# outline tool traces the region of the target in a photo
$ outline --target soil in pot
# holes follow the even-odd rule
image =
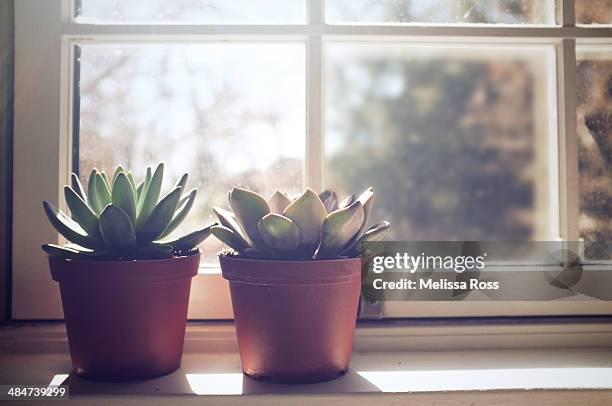
[[[221,254],[220,259],[223,275],[229,281],[243,372],[252,378],[282,383],[308,383],[329,380],[344,374],[348,368],[356,319],[361,280],[361,259],[348,259],[313,261],[277,261],[242,259]]]
[[[73,368],[76,375],[88,379],[110,381],[126,381],[148,379],[170,373],[180,366],[183,346],[188,304],[192,277],[197,274],[200,254],[196,254],[157,260],[113,261],[91,261],[48,259],[53,279],[59,282]]]

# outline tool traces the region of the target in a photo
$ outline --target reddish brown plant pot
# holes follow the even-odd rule
[[[52,278],[59,282],[73,369],[76,375],[93,380],[122,381],[149,379],[172,372],[180,366],[184,339],[187,311],[192,277],[197,274],[200,253],[191,255],[158,260],[112,261],[90,261],[49,259]]]
[[[344,374],[348,368],[356,319],[360,288],[361,259],[349,259],[310,261],[286,261],[242,259],[222,254],[220,260],[223,275],[229,282],[243,372],[252,378],[287,383],[305,383],[329,380]]]

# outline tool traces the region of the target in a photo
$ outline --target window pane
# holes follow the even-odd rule
[[[578,24],[612,24],[612,0],[575,0],[576,20]]]
[[[392,224],[391,238],[402,240],[518,240],[550,238],[551,214],[549,198],[548,128],[547,121],[550,116],[546,71],[554,59],[553,49],[546,47],[498,47],[370,43],[370,44],[329,44],[327,53],[326,140],[326,184],[345,193],[358,191],[372,184],[377,191],[376,218],[389,218]]]
[[[577,129],[579,148],[580,215],[579,224],[581,236],[587,241],[593,243],[588,251],[592,259],[612,259],[612,51],[604,52],[582,52],[578,49],[577,82]]]
[[[188,22],[218,24],[237,23],[281,23],[285,24],[304,23],[306,18],[306,8],[303,0],[260,0],[256,1],[244,0],[116,0],[81,0],[77,12],[79,21],[84,22],[95,21],[119,23],[124,22]]]
[[[326,15],[327,21],[344,23],[353,22],[383,23],[487,23],[510,24],[555,24],[555,0],[540,0],[536,1],[528,0],[382,0],[378,1],[364,0],[326,0]]]
[[[292,193],[298,193],[303,185],[305,121],[305,50],[303,44],[197,44],[191,45],[86,45],[81,47],[80,116],[79,156],[81,179],[94,167],[110,171],[118,164],[133,168],[137,177],[144,176],[145,165],[153,165],[163,160],[166,164],[165,191],[187,170],[190,175],[188,187],[198,187],[196,204],[177,234],[212,222],[211,209],[213,205],[227,206],[227,194],[233,185],[242,185],[270,195],[277,187]],[[222,248],[210,237],[202,247],[209,262],[216,263],[215,255]]]

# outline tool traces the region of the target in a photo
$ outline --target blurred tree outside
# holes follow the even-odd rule
[[[350,127],[345,128],[342,147],[329,156],[328,185],[342,188],[345,192],[361,190],[369,185],[375,185],[378,198],[376,203],[377,217],[391,218],[393,238],[413,240],[525,240],[533,237],[534,181],[531,177],[533,164],[533,109],[530,91],[532,85],[529,71],[519,63],[505,64],[441,60],[394,60],[386,58],[365,63],[371,83],[359,104],[343,106],[342,114],[350,114]],[[380,91],[380,84],[391,75],[397,75],[404,84],[403,92],[389,95]],[[348,73],[340,67],[333,77],[338,95],[348,95],[353,84],[342,73]],[[337,110],[342,98],[331,97]]]
[[[612,0],[575,0],[576,20],[578,24],[612,24]]]
[[[579,153],[580,212],[579,225],[582,238],[589,243],[589,256],[594,259],[612,259],[612,60],[597,60],[586,59],[578,61],[577,100],[577,132],[579,144]]]

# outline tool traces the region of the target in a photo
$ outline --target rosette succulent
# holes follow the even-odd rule
[[[149,166],[144,180],[137,184],[131,172],[125,170],[119,165],[110,180],[104,171],[92,170],[89,176],[86,191],[76,174],[71,174],[71,186],[65,186],[64,194],[71,216],[66,215],[47,201],[43,202],[44,210],[49,220],[56,230],[70,242],[64,246],[46,244],[41,247],[52,257],[109,260],[150,259],[169,257],[181,253],[188,253],[197,249],[197,245],[210,235],[210,226],[198,230],[176,239],[165,239],[185,218],[192,207],[196,196],[196,188],[184,193],[188,175],[184,174],[170,193],[160,199],[164,168],[161,162],[153,172]]]
[[[219,224],[211,227],[211,233],[235,251],[237,255],[249,258],[270,259],[293,259],[297,260],[328,259],[359,256],[362,241],[375,241],[383,238],[391,225],[385,221],[367,227],[372,208],[374,193],[373,188],[369,188],[358,197],[351,195],[339,202],[337,195],[331,191],[326,191],[318,195],[309,188],[295,199],[291,199],[287,194],[277,191],[268,199],[254,192],[235,186],[229,194],[230,211],[217,207],[213,209],[219,220]]]

